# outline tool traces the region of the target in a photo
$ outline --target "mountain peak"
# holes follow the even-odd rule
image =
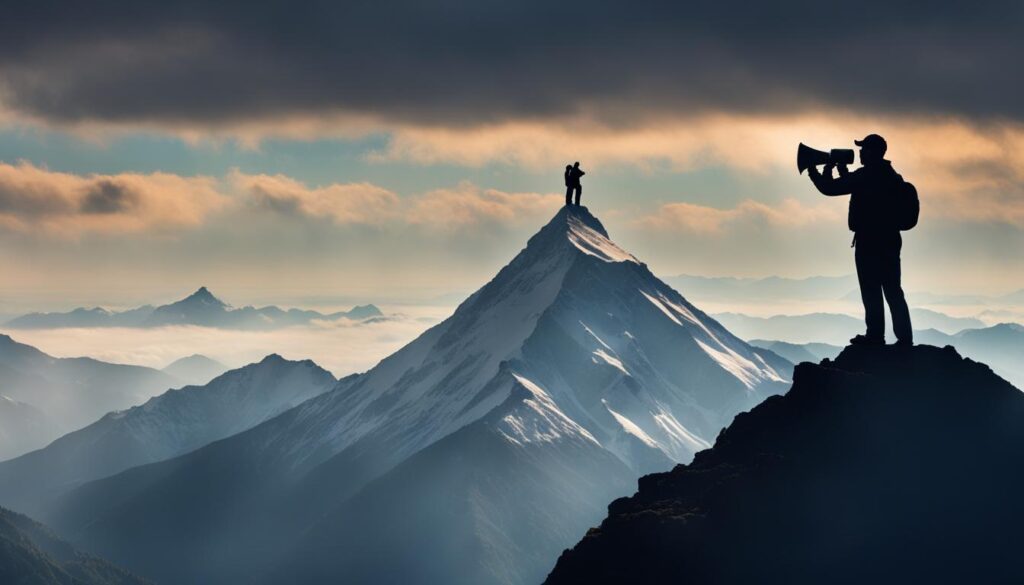
[[[528,243],[528,248],[562,246],[567,241],[575,250],[608,262],[639,262],[633,255],[625,251],[612,241],[600,220],[584,206],[564,206]]]
[[[211,293],[205,286],[202,286],[184,300],[184,301],[199,302],[206,304],[212,304],[216,305],[227,306],[226,304]]]
[[[641,478],[636,495],[612,502],[608,518],[561,558],[546,583],[608,583],[628,581],[632,583],[771,583],[966,582],[981,568],[988,582],[1022,582],[1024,569],[1017,561],[1020,519],[1024,516],[1024,470],[1013,462],[1024,460],[1024,395],[984,365],[962,357],[951,347],[848,347],[834,360],[797,365],[792,390],[739,415],[719,436],[713,448],[697,454],[693,463]]]

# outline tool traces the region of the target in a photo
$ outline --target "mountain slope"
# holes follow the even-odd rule
[[[587,460],[572,465],[608,470],[605,460],[634,476],[692,458],[738,413],[785,389],[791,364],[768,351],[755,349],[735,337],[651,274],[647,267],[612,242],[600,222],[584,208],[561,210],[496,277],[462,303],[454,314],[346,386],[310,400],[257,427],[174,460],[138,468],[83,486],[74,492],[55,515],[57,526],[146,574],[170,582],[251,580],[279,562],[295,567],[291,558],[274,559],[271,553],[306,531],[328,530],[339,541],[352,536],[335,532],[355,525],[331,514],[368,493],[370,484],[427,449],[462,430],[516,405],[523,388],[543,398],[546,424],[565,424],[590,437]],[[560,544],[518,532],[514,544],[526,563],[515,568],[499,556],[487,556],[488,539],[481,530],[467,532],[452,525],[451,534],[464,534],[443,574],[456,575],[463,568],[487,582],[523,583],[526,575],[541,576],[558,547],[571,543],[570,531],[551,530]],[[585,526],[608,492],[588,489],[576,506],[566,506],[555,490],[538,489],[533,506],[553,517],[565,509],[564,526]],[[478,492],[481,524],[511,513],[499,490]],[[521,441],[501,448],[522,450],[514,460],[528,462],[535,447],[556,462],[560,441],[526,444]],[[353,558],[333,550],[326,557],[308,560],[309,566],[352,566]],[[473,460],[473,441],[449,439],[442,451]],[[433,482],[470,489],[464,478],[427,474]],[[552,466],[523,464],[524,474],[541,474]],[[183,555],[172,564],[163,553],[171,545]],[[415,491],[417,484],[407,477],[402,488]],[[320,526],[324,517],[334,517],[336,526]],[[426,507],[430,501],[413,498],[409,501]],[[405,559],[412,550],[395,551]],[[214,559],[204,551],[219,550]]]
[[[905,351],[898,348],[848,348],[835,360],[797,366],[792,390],[741,415],[719,437],[714,448],[699,454],[691,464],[642,478],[636,495],[611,503],[607,520],[561,557],[546,583],[852,583],[1007,583],[1024,581],[1024,566],[1019,561],[1024,481],[1024,395],[984,365],[960,357],[953,348],[917,347]]]
[[[310,361],[296,362],[272,354],[260,362],[226,373],[204,386],[189,386],[167,392],[131,409],[110,413],[91,425],[62,437],[44,448],[0,464],[0,504],[35,515],[45,514],[39,506],[76,485],[120,472],[128,468],[173,457],[250,428],[294,406],[335,386],[336,381],[331,374]]]
[[[375,305],[356,306],[351,311],[326,314],[310,310],[290,309],[286,310],[275,306],[234,308],[215,296],[204,286],[185,298],[169,304],[155,307],[148,305],[121,312],[112,311],[98,307],[89,309],[80,308],[64,313],[32,313],[15,318],[5,323],[6,327],[18,329],[39,329],[73,327],[158,327],[172,325],[190,325],[236,329],[271,329],[306,324],[320,320],[332,321],[342,319],[363,320],[384,315]]]
[[[479,583],[535,583],[544,578],[545,567],[567,542],[577,539],[587,529],[587,518],[599,518],[603,511],[600,498],[619,495],[633,486],[634,474],[583,429],[561,414],[542,390],[525,379],[514,378],[515,387],[508,399],[491,413],[414,455],[320,521],[297,545],[288,563],[266,581],[309,583],[328,582],[342,574],[353,583],[435,583],[472,585]]]
[[[25,450],[41,447],[54,438],[90,423],[109,412],[140,404],[152,396],[179,384],[177,379],[165,373],[145,367],[111,364],[87,358],[54,358],[33,347],[16,342],[8,336],[0,334],[0,393],[15,401],[30,405],[44,415],[52,424],[52,431],[41,435],[38,440],[26,443],[18,450],[7,449],[9,453],[19,454]]]
[[[143,585],[145,581],[100,559],[81,553],[55,536],[43,526],[24,516],[0,508],[0,583],[19,585]]]
[[[50,440],[58,431],[42,412],[30,405],[13,400],[5,396],[0,395],[0,462],[36,448]]]

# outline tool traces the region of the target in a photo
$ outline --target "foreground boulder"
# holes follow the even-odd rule
[[[561,558],[547,580],[550,585],[569,583],[993,583],[1024,582],[1024,566],[1019,557],[1024,541],[1024,395],[985,366],[959,356],[954,349],[919,346],[912,349],[848,347],[833,361],[797,366],[792,389],[740,415],[720,435],[714,447],[698,454],[691,464],[641,478],[637,494],[611,503],[608,518]]]

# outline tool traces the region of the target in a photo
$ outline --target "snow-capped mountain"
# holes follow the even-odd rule
[[[62,437],[44,448],[0,464],[0,503],[31,514],[35,514],[46,501],[79,484],[107,476],[135,466],[162,460],[188,452],[214,441],[248,429],[302,402],[335,387],[337,379],[311,361],[290,361],[272,354],[257,363],[223,374],[205,386],[189,386],[171,390],[136,407],[108,414],[91,425]]]
[[[98,307],[92,308],[80,308],[64,313],[32,313],[7,321],[5,327],[25,329],[40,329],[70,327],[157,327],[171,325],[190,325],[236,329],[272,329],[294,325],[307,324],[314,321],[332,321],[341,319],[360,320],[383,316],[382,312],[374,305],[359,305],[350,310],[325,314],[313,310],[283,309],[276,306],[234,308],[214,295],[204,286],[185,298],[170,304],[155,307],[148,305],[125,311],[118,312]]]
[[[786,388],[791,364],[773,353],[748,346],[651,274],[647,267],[611,241],[601,223],[583,207],[561,210],[495,278],[460,305],[454,314],[349,384],[312,399],[255,428],[171,461],[132,470],[76,489],[54,521],[84,541],[146,575],[167,582],[250,580],[275,570],[292,582],[317,582],[317,576],[343,567],[368,574],[421,575],[419,582],[442,582],[513,583],[538,582],[559,552],[601,515],[609,498],[627,493],[631,480],[648,471],[665,470],[707,447],[735,414]],[[159,553],[170,533],[190,542],[172,562]],[[381,511],[381,523],[352,522],[374,508]],[[387,555],[357,553],[375,541],[386,546]],[[402,494],[391,511],[377,493]],[[215,560],[202,553],[212,547],[222,552]],[[180,512],[217,508],[217,515]],[[284,558],[273,558],[266,550],[283,550]],[[405,528],[388,532],[388,520]],[[356,540],[365,546],[335,546]],[[365,531],[366,539],[356,538],[352,530]],[[424,545],[439,554],[420,554]]]

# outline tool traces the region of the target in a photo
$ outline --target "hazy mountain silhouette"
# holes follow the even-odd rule
[[[583,207],[561,210],[496,277],[468,298],[449,317],[364,374],[251,429],[171,460],[139,467],[78,487],[47,517],[70,537],[162,582],[323,582],[324,575],[379,575],[422,583],[536,583],[544,577],[558,553],[598,519],[609,498],[625,493],[638,475],[688,461],[740,412],[787,388],[791,364],[773,353],[747,345],[651,274],[645,265],[611,241],[602,224]]]
[[[142,585],[148,582],[101,559],[82,553],[54,535],[49,529],[25,516],[0,508],[0,583],[7,585]]]
[[[0,393],[14,401],[24,403],[40,412],[49,425],[41,424],[35,431],[51,430],[37,435],[34,440],[29,441],[29,435],[22,434],[17,437],[18,448],[7,442],[0,450],[12,457],[43,445],[61,435],[89,424],[109,412],[140,404],[156,394],[180,384],[178,379],[166,373],[146,367],[111,364],[88,358],[56,358],[46,354],[31,346],[19,343],[8,336],[0,334]]]
[[[712,449],[699,453],[691,464],[640,479],[637,495],[612,502],[607,520],[561,557],[546,583],[715,583],[1018,583],[1024,581],[1024,567],[1019,558],[1024,500],[1024,394],[983,365],[960,357],[954,349],[919,346],[912,348],[848,348],[834,361],[797,365],[792,390],[740,415],[721,433]]]
[[[74,327],[155,327],[171,325],[192,325],[233,329],[249,329],[262,330],[305,324],[319,320],[332,321],[342,319],[361,320],[384,315],[375,305],[357,306],[346,312],[322,313],[310,310],[292,309],[285,310],[275,306],[234,308],[215,296],[204,286],[185,298],[170,304],[154,307],[148,305],[127,311],[115,312],[100,308],[81,308],[65,313],[31,313],[8,321],[5,326],[10,328],[35,329]]]
[[[259,362],[224,374],[204,386],[190,386],[169,391],[133,408],[108,414],[89,426],[61,437],[44,448],[0,464],[0,504],[38,517],[45,512],[45,505],[77,485],[114,474],[129,468],[173,457],[250,428],[306,400],[334,387],[337,381],[332,375],[309,360],[298,362],[272,355]]]
[[[843,346],[851,336],[864,330],[864,318],[836,313],[819,313],[797,315],[777,315],[769,317],[758,317],[737,313],[716,313],[714,317],[736,334],[745,339],[770,339],[799,344],[817,342]],[[918,330],[935,329],[951,334],[970,328],[980,328],[986,326],[980,320],[973,318],[956,318],[938,312],[925,309],[911,309],[911,316]],[[891,324],[887,324],[889,342],[896,340],[891,329]]]
[[[806,361],[816,363],[826,358],[833,359],[841,353],[843,347],[822,343],[793,344],[781,341],[754,339],[749,341],[751,345],[769,350],[796,364]]]
[[[204,355],[196,354],[178,359],[164,367],[162,371],[171,375],[189,385],[204,385],[214,378],[231,369],[223,364]]]
[[[59,433],[59,428],[40,410],[28,404],[16,401],[6,396],[0,395],[0,461],[19,455],[45,444]]]

